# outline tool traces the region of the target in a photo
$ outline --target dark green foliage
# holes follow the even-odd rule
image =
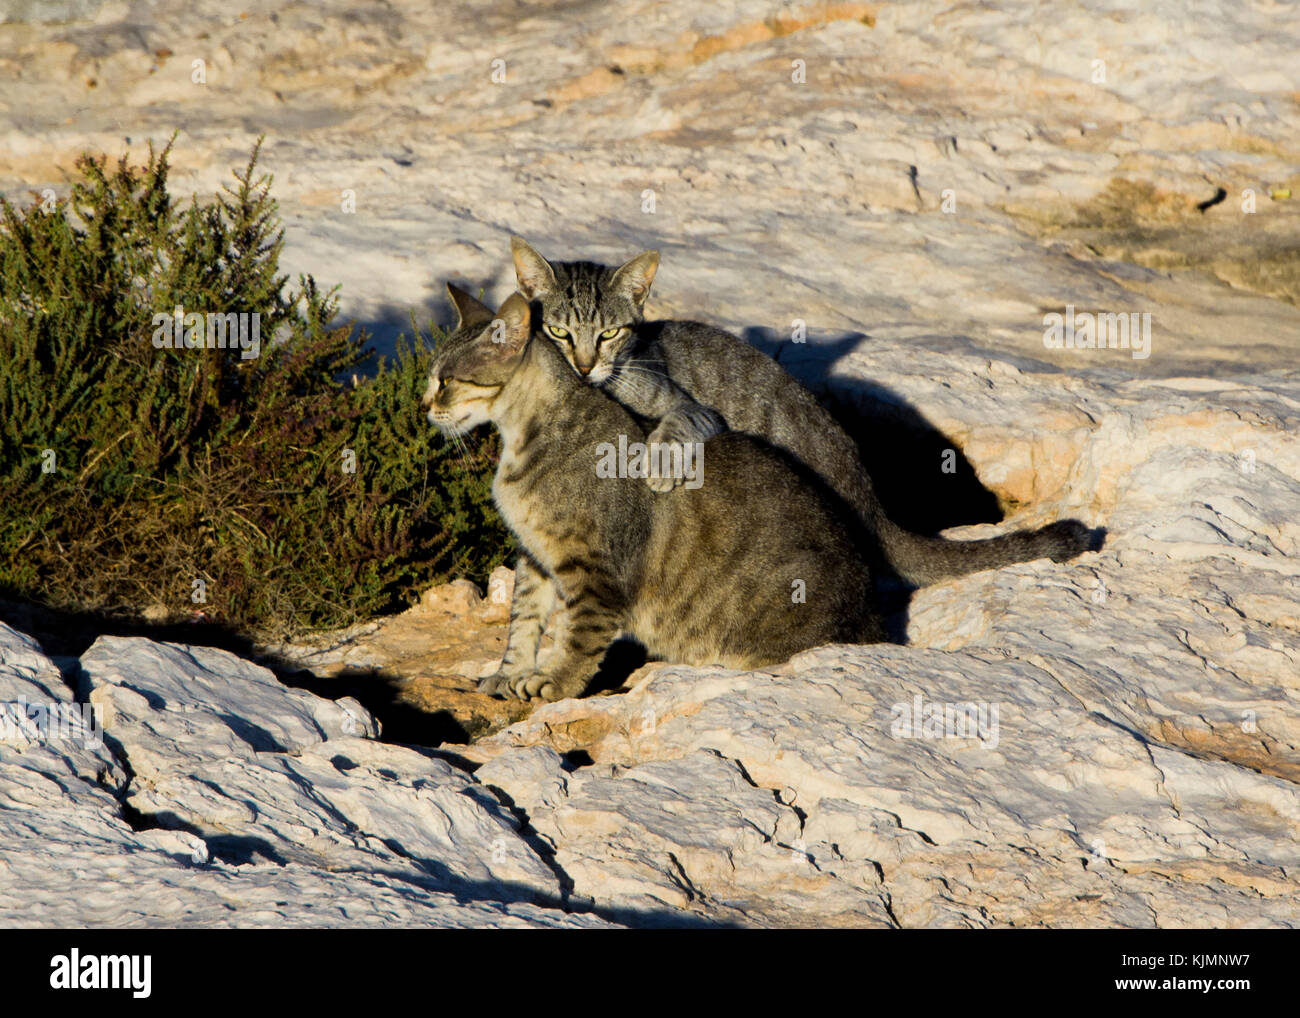
[[[418,410],[429,357],[421,344],[407,344],[369,380],[351,374],[368,355],[364,337],[333,323],[337,301],[305,276],[293,287],[277,270],[283,239],[268,176],[255,175],[257,151],[216,201],[177,208],[166,189],[169,147],[138,168],[84,156],[70,198],[21,210],[0,198],[0,595],[120,617],[184,617],[197,610],[222,623],[263,637],[340,626],[402,605],[422,588],[456,574],[482,578],[508,552],[508,539],[489,502],[494,445],[470,440],[462,453],[445,444]],[[261,356],[242,360],[239,349],[156,349],[154,317],[178,307],[188,312],[260,313]],[[206,603],[193,601],[196,579],[206,586]]]

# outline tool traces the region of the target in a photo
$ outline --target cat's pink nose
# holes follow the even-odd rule
[[[579,374],[585,378],[588,376],[594,367],[594,362],[589,364],[585,364],[581,362],[575,362],[575,367]]]

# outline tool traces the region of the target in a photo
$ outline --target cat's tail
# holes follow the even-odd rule
[[[1078,520],[1070,519],[1058,521],[1034,530],[1020,531],[992,538],[964,541],[922,536],[905,530],[882,516],[876,520],[883,553],[893,571],[908,583],[922,586],[957,576],[1039,558],[1049,558],[1057,562],[1065,561],[1094,548],[1099,536]]]

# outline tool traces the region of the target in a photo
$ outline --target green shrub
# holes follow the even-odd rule
[[[0,594],[50,606],[123,618],[186,617],[195,612],[261,638],[340,626],[404,605],[422,588],[456,574],[483,578],[508,552],[508,538],[489,501],[494,442],[484,437],[452,450],[418,412],[429,356],[421,342],[403,343],[373,378],[358,380],[353,372],[369,355],[365,336],[335,323],[338,289],[323,293],[309,276],[292,285],[277,269],[284,238],[267,176],[256,174],[257,150],[216,200],[177,208],[166,189],[170,144],[140,168],[83,155],[69,198],[19,209],[0,197]],[[239,349],[158,349],[154,316],[184,312],[260,313],[261,355],[245,358]]]

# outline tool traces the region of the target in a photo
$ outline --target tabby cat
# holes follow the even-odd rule
[[[1058,521],[1036,530],[971,541],[954,541],[917,535],[898,526],[885,515],[852,440],[813,396],[777,363],[731,333],[700,323],[685,321],[644,321],[643,308],[658,265],[658,252],[645,252],[617,269],[589,262],[549,262],[520,237],[513,237],[512,250],[520,292],[540,307],[540,331],[557,347],[577,374],[605,391],[653,427],[649,442],[700,442],[722,427],[758,436],[807,465],[856,510],[889,568],[908,583],[920,586],[958,575],[1044,557],[1062,562],[1088,549],[1091,534],[1079,520]]]
[[[557,699],[581,694],[597,671],[605,650],[621,631],[639,640],[653,657],[673,662],[750,669],[785,660],[800,650],[835,642],[875,642],[885,637],[874,608],[871,577],[854,512],[806,468],[759,440],[734,432],[719,433],[706,444],[702,484],[656,494],[638,477],[598,476],[597,462],[621,438],[643,444],[646,434],[627,410],[596,387],[584,384],[551,342],[532,337],[528,301],[515,293],[496,314],[468,295],[449,286],[460,320],[455,331],[437,346],[422,406],[433,423],[452,436],[491,421],[501,434],[502,451],[493,486],[494,501],[521,547],[506,655],[500,671],[480,683],[480,690],[526,699]],[[553,608],[558,608],[554,653],[538,664],[538,645]]]

